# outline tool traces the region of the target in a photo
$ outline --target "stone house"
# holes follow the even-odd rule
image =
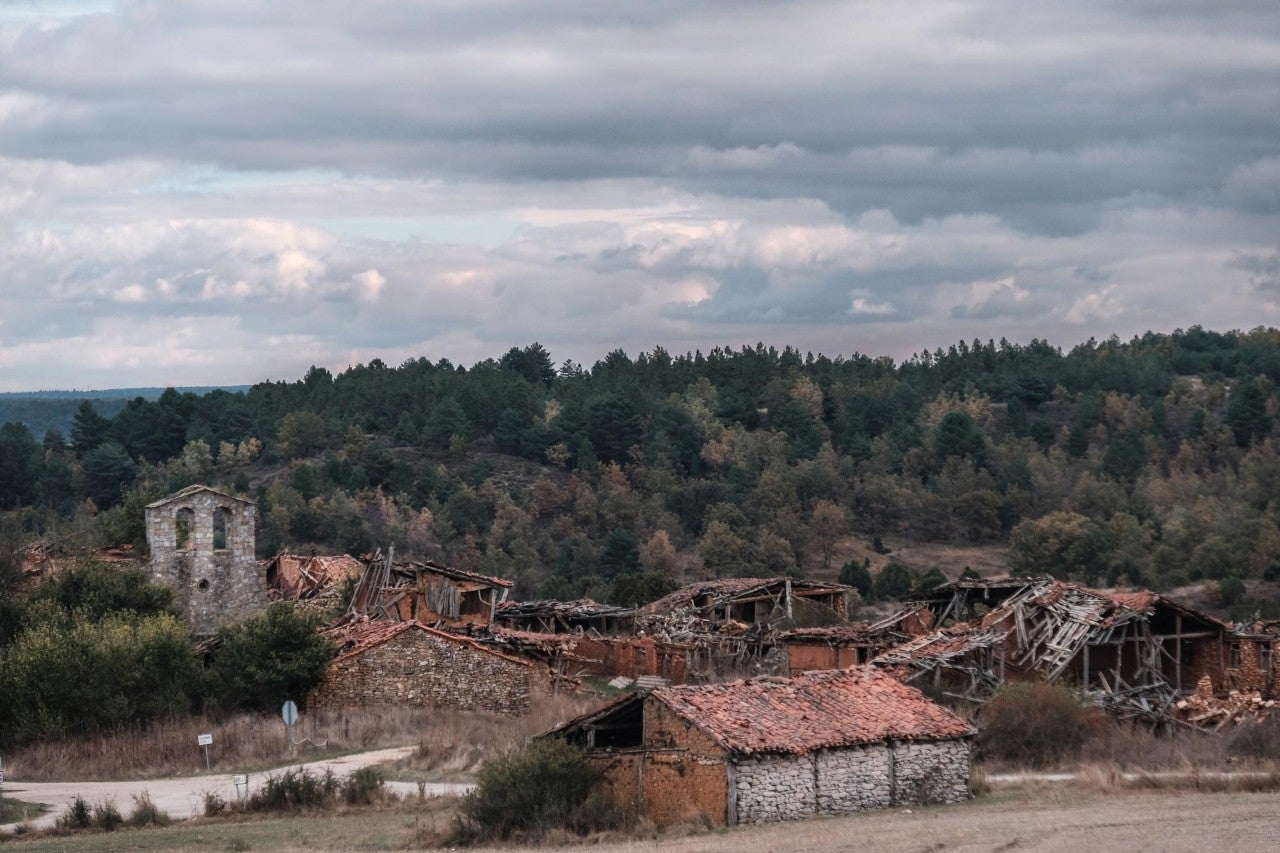
[[[308,701],[310,708],[391,705],[429,706],[459,710],[517,714],[527,711],[536,697],[549,691],[549,674],[544,666],[508,655],[466,637],[441,631],[415,621],[397,622],[381,621],[350,631],[322,683],[311,694]]]
[[[193,485],[145,507],[146,534],[151,557],[149,566],[155,579],[173,588],[176,606],[196,635],[211,635],[224,626],[263,610],[268,602],[266,588],[255,555],[255,505],[250,501],[204,485]]]
[[[658,825],[701,818],[719,826],[833,815],[900,804],[959,801],[969,796],[971,725],[912,689],[868,665],[844,670],[806,673],[792,678],[764,678],[713,685],[664,687],[624,697],[544,734],[583,746],[600,774],[604,791],[617,802],[632,805]]]

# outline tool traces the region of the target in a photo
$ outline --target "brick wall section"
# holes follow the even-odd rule
[[[209,489],[193,487],[147,507],[145,511],[146,529],[153,577],[173,589],[175,605],[196,635],[211,635],[222,627],[264,610],[268,602],[263,574],[255,559],[255,506]],[[225,549],[214,550],[214,513],[221,508],[228,510]],[[187,548],[177,549],[177,513],[185,509],[192,512]]]
[[[949,741],[896,743],[893,748],[894,791],[893,804],[957,802],[968,798],[971,756],[969,743],[966,739]]]
[[[786,647],[788,662],[788,674],[794,675],[809,671],[847,668],[859,664],[859,649],[855,647],[837,646],[821,644],[788,643]]]
[[[663,705],[653,701],[645,701],[644,708],[645,752],[642,807],[645,814],[657,824],[668,824],[702,817],[713,823],[723,825],[727,820],[728,792],[726,760],[724,750],[702,731],[676,715]]]
[[[461,710],[479,710],[510,714],[524,713],[530,706],[532,697],[542,691],[539,668],[482,650],[466,640],[444,638],[431,631],[415,627],[379,644],[343,656],[335,661],[326,677],[308,699],[312,707],[354,707],[392,704],[399,705],[444,707]]]

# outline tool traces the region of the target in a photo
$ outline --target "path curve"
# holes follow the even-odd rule
[[[7,799],[46,804],[51,810],[33,821],[38,828],[50,827],[78,795],[92,805],[112,799],[122,815],[127,816],[133,807],[133,797],[146,792],[158,808],[172,818],[182,820],[203,813],[205,793],[214,793],[230,804],[239,802],[230,774],[108,782],[33,782],[5,781],[2,795]],[[415,749],[411,746],[385,749],[302,763],[249,774],[250,792],[259,791],[268,776],[290,769],[304,769],[318,774],[330,769],[336,776],[344,777],[360,768],[407,757]],[[423,792],[429,795],[460,795],[470,790],[473,785],[456,783],[427,783]],[[399,795],[416,794],[419,788],[415,783],[387,782],[387,787]],[[11,831],[19,824],[0,825],[0,830]]]

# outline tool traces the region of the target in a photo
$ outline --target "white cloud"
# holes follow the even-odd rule
[[[1124,313],[1123,301],[1115,293],[1116,287],[1112,285],[1097,291],[1088,293],[1075,300],[1065,315],[1066,322],[1077,325],[1082,325],[1088,322],[1097,320],[1108,321],[1116,319]]]
[[[358,298],[362,301],[372,303],[378,301],[387,280],[375,269],[370,269],[352,276],[352,281],[358,286]]]
[[[848,314],[855,316],[882,316],[891,314],[895,311],[893,305],[887,302],[873,302],[864,297],[853,297]]]

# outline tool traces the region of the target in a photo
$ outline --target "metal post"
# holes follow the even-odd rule
[[[206,770],[208,771],[211,769],[208,744],[203,746],[204,755],[206,759]]]

